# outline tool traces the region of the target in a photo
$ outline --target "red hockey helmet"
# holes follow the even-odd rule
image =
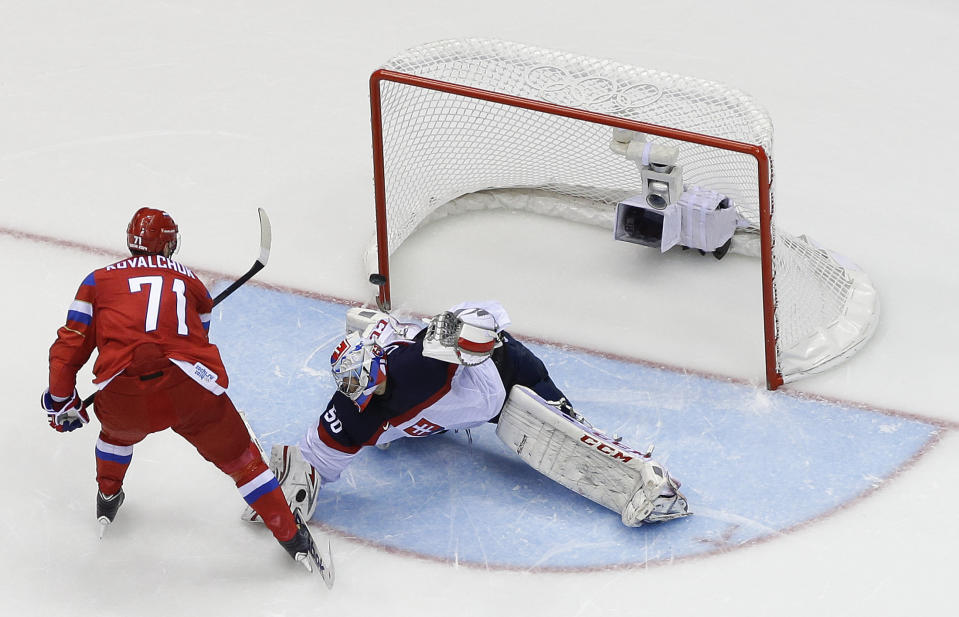
[[[135,213],[127,228],[127,244],[131,254],[160,254],[168,257],[174,254],[178,246],[179,233],[177,225],[168,213],[154,208],[142,207]]]

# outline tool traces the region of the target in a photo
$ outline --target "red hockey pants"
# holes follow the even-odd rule
[[[269,471],[230,398],[225,394],[215,395],[198,384],[177,367],[171,364],[161,370],[142,376],[119,375],[96,395],[94,411],[101,424],[100,439],[97,446],[97,480],[100,491],[107,495],[114,494],[120,489],[132,455],[132,446],[141,441],[149,434],[170,428],[195,446],[201,455],[233,478],[245,499],[261,517],[278,540],[288,540],[297,532],[294,518],[273,474]]]

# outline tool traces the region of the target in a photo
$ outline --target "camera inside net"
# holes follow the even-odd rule
[[[659,248],[663,252],[676,245],[712,253],[718,258],[724,256],[741,221],[732,201],[725,195],[707,188],[696,186],[685,186],[683,182],[683,168],[679,161],[679,149],[665,144],[651,142],[641,133],[615,129],[610,145],[611,149],[636,164],[641,175],[642,193],[621,201],[617,206],[614,238],[618,240]]]

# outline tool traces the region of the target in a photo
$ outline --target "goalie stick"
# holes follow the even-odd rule
[[[265,267],[268,261],[271,247],[272,237],[271,226],[270,221],[266,212],[263,208],[258,208],[258,212],[260,221],[260,255],[248,271],[217,295],[213,300],[213,307],[217,306],[220,302],[233,293]],[[93,393],[83,400],[83,406],[86,407],[93,405],[96,393]]]

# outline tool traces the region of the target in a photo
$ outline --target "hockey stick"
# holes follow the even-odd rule
[[[217,295],[213,300],[213,307],[217,306],[223,300],[233,293],[266,266],[268,261],[271,247],[272,237],[271,226],[270,221],[266,212],[263,208],[258,208],[258,212],[260,221],[260,255],[248,271],[224,290]],[[93,393],[83,400],[84,408],[93,404],[96,393]]]
[[[264,209],[258,208],[260,223],[260,255],[251,268],[243,275],[215,297],[213,301],[214,307],[244,284],[266,266],[269,257],[271,246],[271,227],[269,219]]]

